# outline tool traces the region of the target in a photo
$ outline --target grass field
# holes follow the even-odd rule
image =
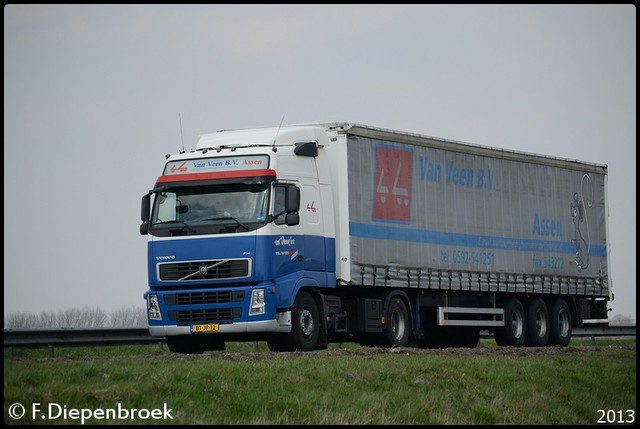
[[[155,345],[139,346],[56,348],[55,358],[49,358],[46,349],[17,349],[10,358],[5,349],[4,370],[4,420],[6,424],[256,424],[279,425],[299,424],[330,425],[355,424],[565,424],[635,423],[636,391],[636,339],[574,340],[569,347],[529,348],[496,347],[494,341],[482,340],[478,349],[419,350],[415,349],[374,349],[334,345],[328,350],[309,353],[272,353],[262,344],[230,343],[226,352],[208,352],[202,355],[176,355]]]

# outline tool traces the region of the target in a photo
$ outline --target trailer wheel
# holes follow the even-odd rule
[[[500,346],[510,346],[521,347],[524,343],[526,331],[526,322],[524,309],[520,301],[516,298],[510,298],[504,306],[504,318],[505,326],[495,330],[494,335],[496,343]]]
[[[388,345],[395,347],[405,347],[408,342],[410,325],[409,314],[406,306],[403,300],[399,297],[395,297],[391,299],[388,308],[386,318],[385,318],[387,326],[385,332]]]
[[[572,323],[570,310],[565,300],[561,298],[558,298],[553,301],[549,311],[550,325],[548,345],[553,346],[555,345],[568,346],[572,333]]]
[[[542,347],[546,346],[548,342],[550,326],[549,320],[549,313],[545,302],[539,297],[535,297],[528,302],[526,315],[527,317],[525,342],[525,346]]]

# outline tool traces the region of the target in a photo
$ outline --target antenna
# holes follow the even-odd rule
[[[182,150],[181,153],[185,153],[183,137],[182,125],[181,118],[181,114],[179,113],[180,130],[182,146]]]
[[[281,120],[275,136],[274,139],[272,147],[273,152],[277,152],[277,148],[275,146],[277,137],[280,129],[284,120],[286,113],[284,113],[282,118]]]

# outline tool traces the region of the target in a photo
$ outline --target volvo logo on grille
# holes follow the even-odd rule
[[[199,268],[194,272],[186,276],[179,279],[181,281],[188,280],[196,276],[203,276],[207,274],[210,269],[220,266],[229,262],[229,260],[221,260],[209,265],[203,264],[199,266]]]
[[[193,281],[242,278],[250,277],[250,259],[222,259],[224,260],[193,261],[176,264],[165,263],[159,265],[159,278],[163,281]]]

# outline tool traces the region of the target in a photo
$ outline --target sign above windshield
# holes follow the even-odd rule
[[[171,161],[166,164],[163,175],[173,175],[197,173],[210,172],[220,172],[246,170],[268,169],[269,163],[269,155],[254,155],[252,156],[240,156],[226,157],[204,158],[185,160]]]

